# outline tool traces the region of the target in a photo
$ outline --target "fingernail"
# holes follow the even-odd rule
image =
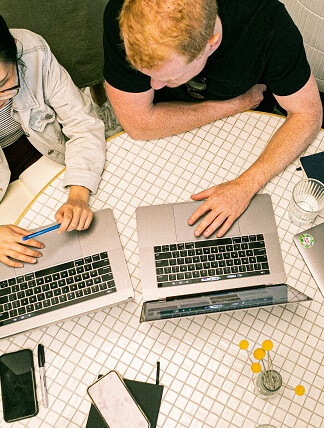
[[[45,245],[43,244],[42,243],[41,248],[45,248]]]
[[[199,237],[197,236],[199,236],[199,232],[197,231],[194,232],[195,236]]]
[[[37,261],[34,257],[31,262],[33,263],[37,263],[35,262]]]

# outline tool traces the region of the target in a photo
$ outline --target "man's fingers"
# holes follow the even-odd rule
[[[207,198],[213,193],[214,189],[215,188],[211,188],[200,192],[196,194],[191,195],[191,199],[196,200],[206,199]]]
[[[204,232],[204,236],[207,237],[208,237],[218,229],[224,222],[227,219],[228,215],[224,213],[222,213],[216,217],[205,229]],[[218,237],[218,234],[217,235]]]
[[[189,225],[193,225],[197,220],[209,210],[209,204],[206,202],[205,202],[196,209],[193,214],[189,217],[188,222]]]
[[[216,236],[219,238],[221,238],[230,228],[236,219],[238,217],[233,216],[229,216],[223,224],[221,228],[217,231]]]
[[[213,222],[218,215],[218,214],[216,211],[212,210],[202,219],[200,223],[195,230],[194,235],[198,237],[199,236],[203,233],[208,226]]]

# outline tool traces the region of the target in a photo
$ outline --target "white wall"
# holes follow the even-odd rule
[[[320,91],[324,92],[324,0],[281,0],[285,5],[289,13],[303,36],[306,53],[314,75],[317,81]]]

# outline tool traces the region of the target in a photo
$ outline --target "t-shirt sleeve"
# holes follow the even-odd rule
[[[139,93],[147,91],[151,89],[150,82],[150,78],[142,73],[133,69],[127,60],[125,50],[120,35],[118,20],[123,1],[119,0],[110,0],[107,5],[104,14],[104,33],[103,37],[104,55],[104,76],[106,81],[113,87],[125,92]]]
[[[293,94],[302,88],[307,82],[310,76],[310,67],[307,60],[302,37],[297,27],[283,5],[281,3],[277,17],[277,21],[274,25],[274,30],[272,40],[270,45],[268,59],[265,68],[263,77],[266,84],[273,94],[280,96],[285,96]]]

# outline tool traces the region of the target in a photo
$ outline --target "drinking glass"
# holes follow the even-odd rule
[[[289,205],[289,215],[290,219],[295,225],[300,226],[306,225],[313,222],[324,206],[324,184],[318,180],[314,179],[304,179],[297,183],[294,188],[292,194],[292,198]]]

